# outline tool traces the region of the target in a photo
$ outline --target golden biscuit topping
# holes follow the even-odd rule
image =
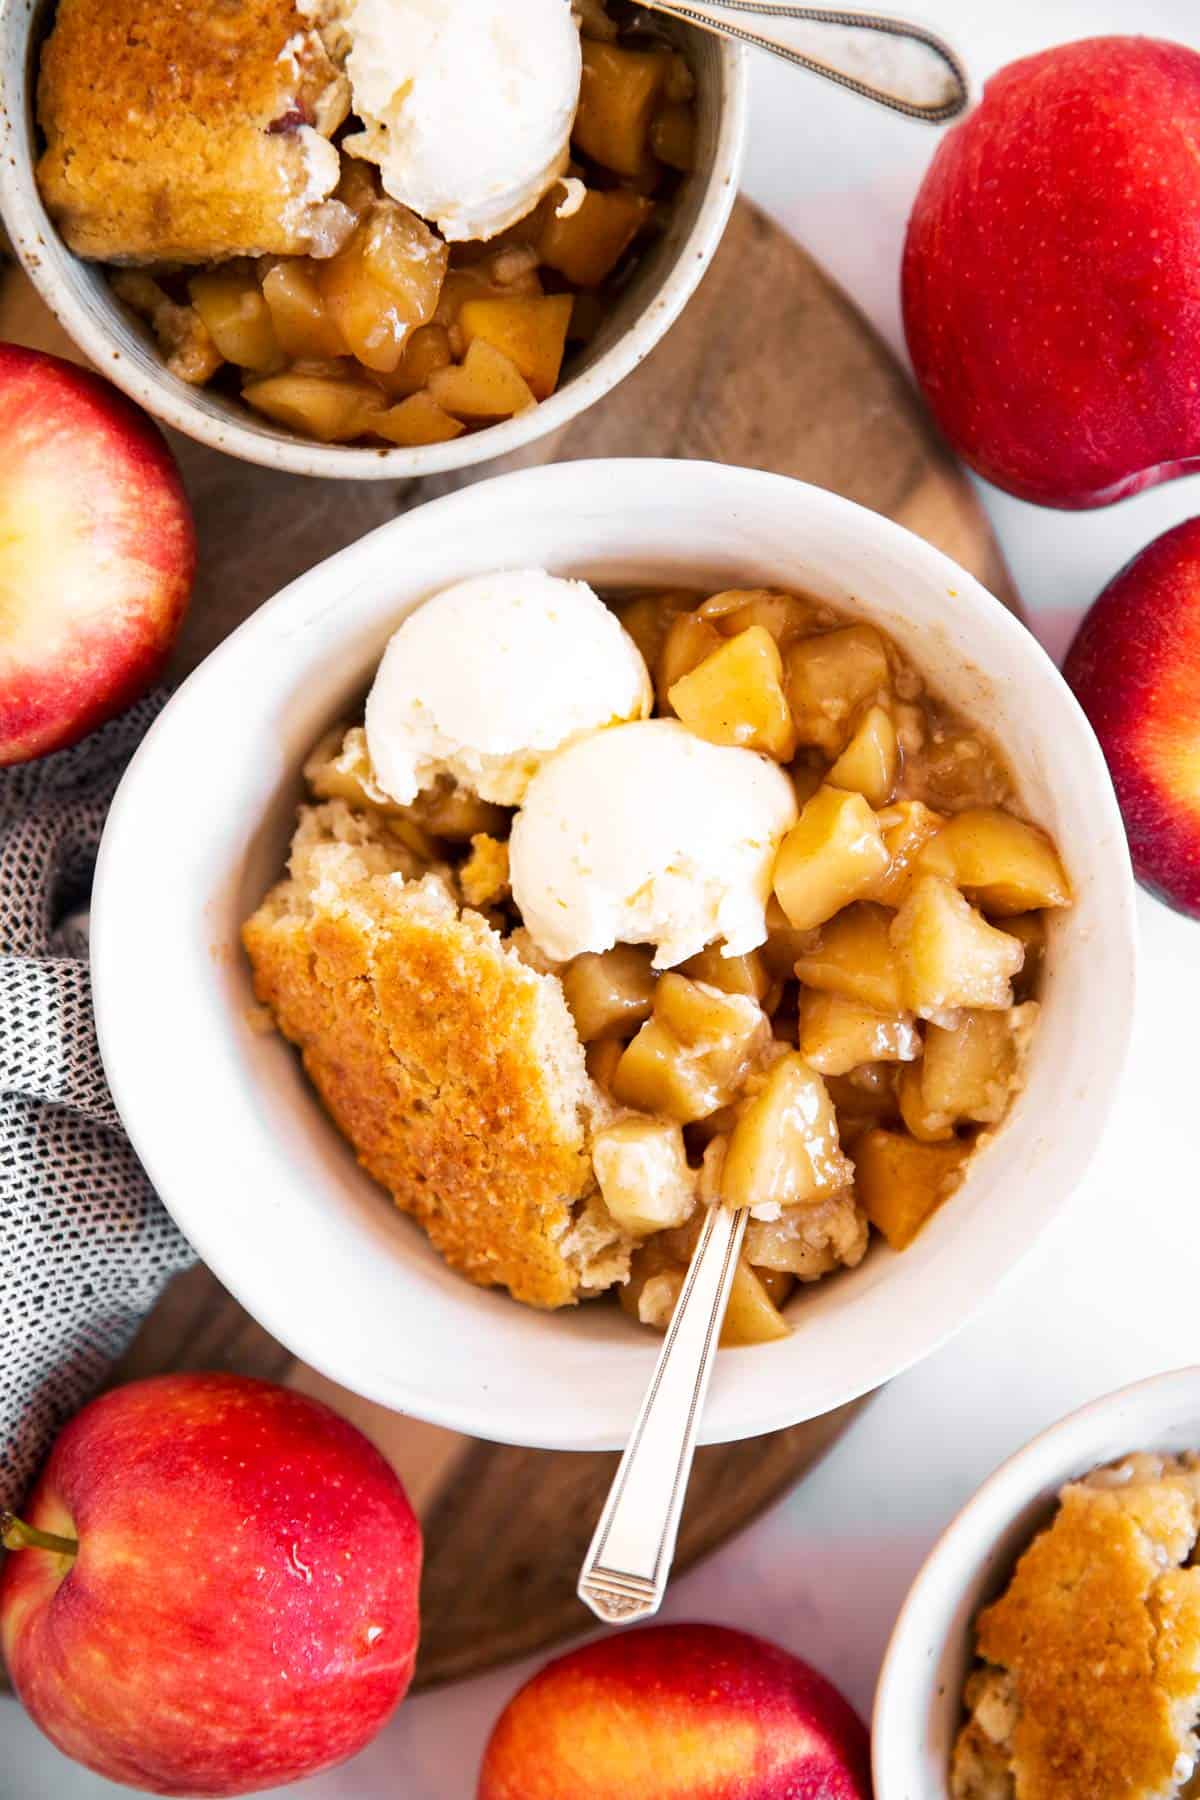
[[[971,1715],[956,1744],[952,1774],[954,1800],[1169,1800],[1188,1791],[1198,1752],[1194,1728],[1200,1696],[1200,1567],[1190,1567],[1200,1529],[1200,1458],[1136,1455],[1064,1488],[1056,1516],[1020,1559],[1009,1587],[978,1619],[977,1644],[985,1666],[970,1677],[966,1697]]]

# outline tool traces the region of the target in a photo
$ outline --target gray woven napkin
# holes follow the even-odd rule
[[[164,1211],[121,1128],[103,1075],[92,1016],[85,912],[101,829],[120,775],[166,697],[157,693],[71,749],[0,773],[0,1506],[17,1504],[59,1427],[99,1385],[172,1274],[194,1260],[190,1248]]]

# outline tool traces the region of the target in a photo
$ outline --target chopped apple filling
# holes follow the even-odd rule
[[[732,589],[723,591],[705,600],[698,610],[698,617],[713,624],[723,636],[735,636],[755,625],[761,626],[782,646],[802,636],[808,636],[833,623],[833,617],[828,608],[808,598],[773,589]]]
[[[687,1162],[682,1132],[677,1124],[661,1119],[627,1118],[599,1131],[592,1144],[592,1163],[606,1207],[620,1227],[637,1239],[659,1231],[684,1225],[696,1206],[696,1179]]]
[[[652,1015],[624,1051],[610,1086],[614,1097],[623,1104],[685,1123],[699,1119],[727,1104],[738,1094],[748,1073],[763,1057],[771,1041],[769,1020],[757,1002],[745,996],[727,993],[669,972],[657,980]]]
[[[892,938],[893,913],[882,906],[867,902],[849,907],[809,936],[796,959],[794,973],[804,985],[826,992],[837,993],[887,1014],[906,1009],[904,976],[898,949]]]
[[[694,611],[680,612],[670,619],[660,649],[650,665],[654,672],[656,694],[660,711],[669,714],[674,710],[670,698],[671,691],[723,645],[722,635],[712,623]]]
[[[900,750],[894,724],[887,708],[877,705],[869,709],[855,733],[830,770],[828,780],[833,787],[852,790],[862,795],[873,809],[882,808],[890,801],[895,791],[900,765]]]
[[[802,991],[799,1006],[799,1050],[812,1067],[823,1074],[842,1075],[863,1064],[883,1062],[914,1062],[921,1056],[922,1045],[913,1014],[903,1011],[883,1013],[843,996],[819,991]]]
[[[787,684],[799,743],[815,745],[832,758],[840,755],[852,737],[860,710],[869,704],[886,699],[890,689],[890,671],[883,637],[870,625],[852,625],[791,644],[786,653]]]
[[[741,1347],[775,1341],[789,1337],[790,1331],[771,1293],[768,1282],[743,1256],[739,1260],[735,1270],[719,1342],[726,1347]]]
[[[581,1041],[587,1044],[606,1038],[627,1039],[651,1015],[657,978],[652,968],[650,949],[640,946],[620,945],[604,953],[586,953],[575,958],[562,973],[563,990]]]
[[[772,979],[761,954],[757,951],[728,957],[716,946],[712,946],[681,964],[680,972],[698,982],[704,983],[728,993],[749,996],[764,1005],[772,987]]]
[[[671,58],[668,52],[632,50],[618,44],[584,40],[580,98],[573,141],[585,155],[621,176],[638,177],[645,173],[650,153],[649,135],[654,114],[671,75]]]
[[[762,1088],[745,1104],[730,1139],[721,1175],[720,1193],[723,1203],[736,1208],[751,1207],[758,1217],[769,1218],[784,1210],[848,1186],[853,1179],[853,1165],[842,1155],[834,1106],[820,1076],[799,1053],[781,1057],[767,1073]]]
[[[1004,1116],[1020,1075],[1021,1061],[1040,1009],[1032,1002],[1005,1012],[964,1010],[953,1027],[927,1026],[921,1072],[922,1093],[930,1108],[955,1120],[994,1124]]]
[[[913,1240],[924,1223],[961,1182],[965,1160],[971,1145],[957,1141],[943,1145],[919,1143],[901,1133],[876,1128],[864,1134],[855,1145],[856,1196],[872,1224],[881,1232],[893,1250],[904,1250]]]
[[[564,276],[574,286],[591,289],[603,282],[653,216],[653,202],[645,196],[618,188],[609,190],[589,189],[577,211],[561,216],[556,209],[550,210],[537,244],[541,262]]]
[[[992,916],[1020,915],[1032,910],[1068,906],[1071,901],[1070,885],[1054,845],[1044,832],[1007,812],[993,807],[968,809],[954,816],[918,853],[917,868],[955,883],[971,901]]]
[[[850,904],[870,893],[888,867],[889,858],[875,814],[862,795],[823,785],[808,802],[795,825],[784,838],[777,855],[774,872],[775,894],[792,927],[803,930],[820,926]]]
[[[926,874],[917,881],[891,927],[891,939],[900,957],[904,1004],[924,1018],[937,1020],[960,1008],[1006,1008],[1012,1005],[1012,979],[1020,970],[1025,956],[1021,944],[1012,936],[991,926],[949,881]]]
[[[946,822],[920,801],[901,801],[879,812],[878,822],[890,860],[888,867],[872,891],[872,898],[886,905],[899,907],[907,896],[913,877],[915,864],[921,850]]]
[[[762,625],[753,625],[724,642],[670,688],[668,698],[672,709],[685,725],[707,741],[759,751],[782,763],[791,759],[797,743],[782,683],[782,660],[775,640]]]

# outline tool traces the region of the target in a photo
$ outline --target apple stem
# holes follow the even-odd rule
[[[0,1509],[0,1541],[7,1550],[38,1549],[75,1558],[79,1549],[78,1540],[42,1531],[28,1525],[10,1512]]]

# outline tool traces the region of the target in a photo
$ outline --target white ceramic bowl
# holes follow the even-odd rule
[[[698,133],[695,169],[683,185],[666,234],[649,250],[610,317],[554,395],[520,417],[446,443],[415,449],[322,445],[288,432],[220,394],[193,387],[169,373],[149,336],[113,298],[101,269],[75,257],[59,236],[40,200],[34,176],[34,50],[48,9],[45,0],[3,0],[0,4],[0,215],[31,279],[65,330],[95,366],[157,417],[199,441],[245,460],[306,475],[353,479],[414,479],[507,455],[562,427],[612,389],[649,354],[680,313],[712,261],[737,193],[743,154],[747,106],[746,54],[743,47],[688,26],[675,26],[697,78]]]
[[[996,1141],[976,1158],[968,1183],[901,1258],[877,1245],[860,1269],[822,1282],[793,1304],[794,1336],[776,1346],[721,1355],[703,1425],[706,1441],[724,1441],[788,1426],[872,1389],[927,1353],[963,1322],[1027,1250],[1083,1173],[1107,1116],[1128,1040],[1134,964],[1131,879],[1122,828],[1101,754],[1076,702],[1031,634],[968,575],[908,531],[833,494],[777,476],[694,462],[632,460],[547,466],[479,484],[400,517],[305,575],[250,618],[187,682],[148,736],[118,792],[101,849],[94,904],[93,969],[101,1046],[117,1103],[158,1191],[206,1261],[249,1310],[295,1353],[358,1393],[474,1435],[558,1448],[611,1448],[625,1437],[658,1348],[606,1305],[538,1314],[454,1276],[354,1163],[280,1039],[255,1035],[245,1020],[252,996],[237,929],[282,869],[306,752],[361,697],[389,635],[407,611],[447,583],[488,569],[540,565],[604,585],[778,585],[808,589],[888,628],[949,699],[994,730],[1010,755],[1030,809],[1058,838],[1078,899],[1052,930],[1043,1018],[1025,1091]]]
[[[1099,1400],[1046,1430],[993,1474],[952,1523],[929,1556],[905,1602],[888,1647],[876,1695],[872,1735],[875,1800],[949,1800],[947,1773],[953,1743],[962,1719],[962,1691],[973,1658],[972,1625],[979,1610],[1005,1586],[1022,1551],[1051,1516],[1062,1484],[1138,1449],[1172,1453],[1200,1449],[1200,1367],[1191,1367],[1143,1380]]]

